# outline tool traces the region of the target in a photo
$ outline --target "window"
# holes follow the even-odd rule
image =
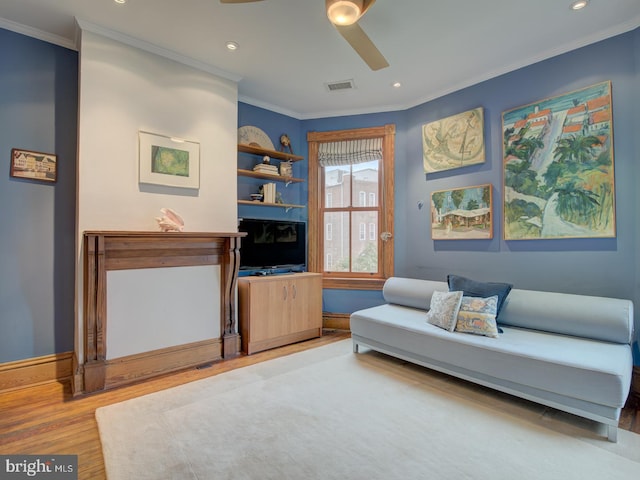
[[[394,124],[380,127],[328,132],[310,132],[307,137],[309,145],[309,270],[323,273],[323,288],[380,289],[386,278],[393,275],[393,175],[395,128]],[[379,237],[379,232],[384,232],[384,240]]]

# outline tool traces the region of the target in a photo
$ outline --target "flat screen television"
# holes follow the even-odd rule
[[[241,218],[239,222],[239,231],[248,233],[241,239],[240,260],[240,268],[244,270],[253,269],[262,269],[285,268],[294,271],[301,271],[305,269],[306,263],[306,223],[297,221]]]

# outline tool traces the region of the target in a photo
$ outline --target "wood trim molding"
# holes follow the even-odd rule
[[[323,328],[329,329],[342,330],[346,330],[350,331],[350,314],[344,313],[335,313],[323,312]]]
[[[221,357],[228,358],[239,355],[239,338],[236,325],[235,298],[239,265],[240,240],[244,233],[159,232],[89,231],[84,233],[84,362],[82,368],[84,393],[102,390],[109,386],[122,383],[121,374],[112,367],[119,359],[107,361],[106,345],[107,319],[106,301],[107,295],[107,271],[119,270],[208,265],[219,265],[221,269],[220,307]],[[129,365],[136,365],[142,369],[138,372],[128,372],[131,379],[147,377],[148,368],[144,360],[140,363],[133,361]],[[183,367],[192,366],[191,360],[186,359]],[[142,359],[147,353],[153,356],[153,352],[144,352]],[[74,379],[74,385],[81,383]]]
[[[152,377],[217,361],[222,358],[222,343],[220,339],[211,339],[137,354],[106,361],[104,366],[105,376],[105,389],[116,387]]]
[[[370,279],[362,278],[325,278],[323,280],[323,288],[353,290],[382,290],[386,279],[378,279],[374,278]]]
[[[637,401],[640,401],[640,366],[635,366],[633,366],[631,386],[630,393],[635,397]]]
[[[73,352],[60,353],[11,362],[0,364],[0,392],[8,391],[32,386],[45,383],[67,380],[72,377],[73,367],[72,363]]]

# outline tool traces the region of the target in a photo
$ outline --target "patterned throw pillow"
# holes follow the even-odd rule
[[[496,338],[498,337],[498,331],[496,319],[499,297],[496,295],[486,298],[463,296],[457,319],[457,323],[455,327],[455,331],[480,335]]]
[[[452,332],[455,328],[459,310],[464,292],[445,292],[435,291],[432,296],[429,310],[427,314],[427,322],[436,326]]]

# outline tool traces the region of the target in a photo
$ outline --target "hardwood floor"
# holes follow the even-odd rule
[[[0,454],[78,454],[79,479],[101,480],[106,478],[100,442],[94,413],[97,408],[218,374],[227,371],[324,345],[350,337],[349,333],[337,330],[324,330],[323,337],[251,355],[219,362],[207,368],[189,370],[128,386],[79,398],[72,398],[69,384],[54,383],[17,390],[0,395]],[[620,427],[640,434],[640,403],[632,398],[621,414]]]
[[[106,479],[101,447],[95,416],[97,408],[219,374],[228,371],[327,344],[350,337],[349,332],[334,330],[324,330],[323,337],[251,355],[218,362],[206,368],[192,369],[127,386],[78,398],[72,398],[70,383],[53,383],[16,390],[0,395],[0,454],[78,454],[78,479],[97,480]]]

